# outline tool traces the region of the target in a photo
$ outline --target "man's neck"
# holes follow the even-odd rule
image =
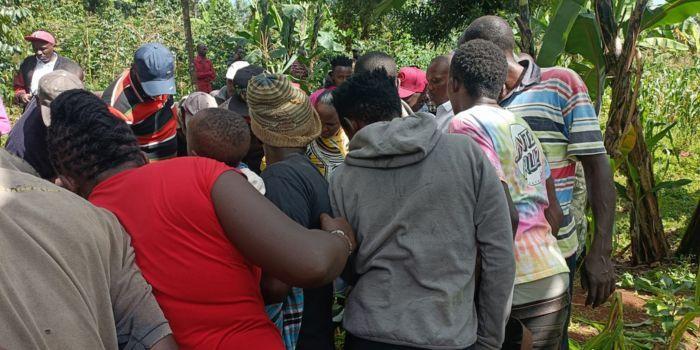
[[[498,102],[494,99],[486,97],[479,97],[477,98],[472,100],[464,106],[464,107],[463,111],[468,110],[474,107],[480,106],[499,107]]]
[[[508,64],[508,68],[506,82],[505,84],[506,88],[505,95],[509,94],[520,85],[524,76],[525,72],[525,68],[520,63],[516,61],[512,54],[507,60]]]
[[[440,106],[445,104],[445,103],[449,102],[449,99],[447,98],[443,99],[445,100],[438,101],[434,101],[436,105],[436,106]]]
[[[304,154],[306,149],[304,148],[286,148],[263,145],[267,165],[271,165],[287,158],[290,156],[298,154]]]
[[[41,62],[43,64],[48,64],[52,63],[56,61],[58,56],[57,53],[54,52],[51,56],[49,60],[45,62],[37,58],[37,61]]]

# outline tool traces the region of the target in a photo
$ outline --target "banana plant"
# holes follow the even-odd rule
[[[611,99],[605,137],[605,145],[615,164],[627,178],[627,196],[631,201],[630,219],[633,263],[648,263],[660,260],[668,254],[668,244],[665,239],[658,203],[657,191],[684,185],[688,181],[658,182],[654,175],[653,162],[653,152],[660,139],[668,136],[672,125],[653,136],[644,130],[644,116],[637,102],[641,87],[642,65],[638,48],[648,46],[656,48],[662,45],[679,50],[687,49],[666,32],[670,26],[682,23],[690,17],[700,13],[700,0],[683,0],[667,1],[659,6],[653,8],[647,0],[560,0],[544,36],[537,62],[544,67],[554,65],[565,55],[582,58],[570,66],[582,76],[598,112],[601,108],[603,91],[611,86]]]
[[[332,32],[321,31],[322,20],[329,10],[325,3],[316,1],[299,1],[295,3],[281,3],[270,0],[257,0],[250,3],[251,15],[244,30],[238,32],[239,43],[252,49],[245,59],[249,61],[261,64],[267,70],[281,74],[286,73],[293,64],[298,61],[307,64],[316,59],[325,51],[342,51],[342,46],[336,42]]]
[[[625,0],[611,1],[612,13],[606,15],[594,13],[594,4],[587,0],[560,0],[542,40],[542,44],[536,63],[545,67],[556,65],[564,54],[581,56],[585,62],[572,66],[583,78],[589,89],[589,94],[600,110],[599,98],[603,91],[607,82],[606,75],[605,49],[603,43],[603,34],[600,27],[624,30],[627,26],[635,1]],[[653,30],[661,27],[680,24],[700,12],[700,0],[678,0],[666,2],[655,8],[647,6],[644,11],[641,24],[642,36],[638,45],[642,47],[660,48],[683,51],[688,50],[688,45],[679,42],[671,37],[658,35]],[[700,26],[687,25],[688,38],[694,42],[700,44]],[[606,33],[618,37],[620,33]],[[602,22],[606,22],[606,26],[601,26]]]

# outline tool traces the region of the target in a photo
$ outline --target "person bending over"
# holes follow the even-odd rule
[[[137,262],[172,328],[175,339],[183,349],[283,349],[281,337],[264,312],[260,286],[261,270],[288,284],[309,287],[325,285],[339,275],[353,246],[353,234],[345,221],[323,216],[322,227],[340,232],[334,235],[318,230],[307,230],[288,218],[254,189],[239,172],[224,164],[211,159],[196,157],[178,158],[146,165],[146,159],[128,125],[111,114],[104,102],[85,90],[68,90],[52,102],[52,122],[47,135],[51,159],[64,186],[98,206],[113,212],[131,236]]]
[[[292,85],[284,76],[264,73],[253,77],[248,86],[247,97],[251,119],[251,128],[255,136],[262,142],[267,164],[261,175],[266,185],[266,197],[291,218],[302,226],[312,229],[320,227],[319,215],[331,212],[328,193],[328,184],[305,154],[307,147],[321,132],[321,121],[305,93]],[[334,349],[332,314],[333,288],[331,282],[318,288],[294,288],[283,304],[268,307],[268,312],[273,320],[283,320],[283,334],[287,349]],[[280,292],[288,291],[290,287],[280,286]],[[274,284],[273,279],[266,283]]]
[[[560,251],[545,214],[546,207],[558,203],[549,203],[546,183],[550,178],[550,170],[541,146],[526,122],[499,106],[497,101],[506,77],[507,65],[505,57],[496,45],[487,41],[478,39],[467,42],[456,51],[452,59],[448,87],[448,93],[456,114],[450,125],[449,132],[469,136],[480,146],[495,169],[500,180],[506,184],[519,217],[515,241],[516,275],[511,316],[518,319],[532,331],[535,349],[557,349],[560,343],[568,305],[568,267]]]
[[[35,177],[27,164],[0,148],[0,228],[0,253],[0,322],[0,348],[17,349],[150,349],[158,350],[177,349],[168,323],[134,261],[134,254],[129,237],[114,216],[106,210],[97,208],[66,190]]]
[[[399,73],[397,64],[395,59],[389,55],[383,52],[373,51],[375,52],[369,52],[358,58],[355,67],[355,73],[370,72],[378,69],[382,69],[386,72],[388,77],[393,81],[397,91],[400,87],[400,82],[398,78]],[[402,109],[401,116],[404,117],[414,113],[410,105],[403,100],[401,100],[401,105]]]
[[[239,170],[247,177],[249,183],[255,187],[261,194],[265,194],[265,188],[264,181],[241,162],[248,152],[250,145],[250,129],[244,118],[230,111],[219,108],[209,108],[199,111],[194,117],[190,118],[186,135],[189,155],[210,158],[226,164]]]
[[[334,170],[341,164],[342,164],[347,153],[347,145],[349,141],[340,124],[337,112],[332,102],[332,91],[324,91],[316,101],[312,101],[321,121],[322,125],[321,135],[308,145],[306,154],[312,162],[325,178],[329,181]]]
[[[358,249],[347,269],[344,279],[355,285],[347,300],[343,323],[347,333],[345,349],[471,349],[475,348],[500,349],[509,312],[515,269],[512,235],[507,199],[493,167],[476,144],[466,136],[446,134],[438,130],[433,115],[421,113],[401,118],[401,102],[394,82],[383,69],[356,74],[334,91],[334,104],[346,131],[351,138],[345,163],[337,168],[331,180],[331,203],[335,213],[347,218],[358,236]],[[482,255],[480,294],[478,302],[474,300],[477,251]]]

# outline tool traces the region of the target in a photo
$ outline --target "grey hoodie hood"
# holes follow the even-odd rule
[[[437,128],[437,123],[430,113],[420,113],[401,118],[397,118],[391,121],[374,123],[363,128],[355,134],[349,144],[349,150],[345,162],[350,165],[368,168],[399,168],[420,162],[431,152],[439,140],[442,134]]]

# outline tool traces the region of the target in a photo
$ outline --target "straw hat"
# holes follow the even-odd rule
[[[277,147],[305,147],[320,135],[322,127],[319,116],[311,105],[308,96],[301,90],[292,86],[289,80],[283,75],[263,73],[252,78],[247,87],[247,100],[250,113],[252,132],[265,144]]]

